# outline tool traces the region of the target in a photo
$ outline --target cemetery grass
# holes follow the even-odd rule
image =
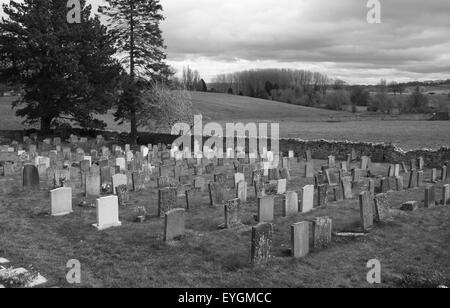
[[[347,140],[359,142],[376,142],[393,143],[405,150],[424,148],[438,149],[443,146],[450,146],[450,140],[447,135],[450,130],[450,121],[426,121],[431,115],[403,115],[399,117],[368,113],[358,114],[292,105],[266,100],[224,94],[193,92],[192,94],[194,113],[203,115],[203,123],[214,121],[223,125],[228,122],[234,123],[239,122],[245,123],[258,122],[280,124],[280,138],[300,138],[306,140],[322,139],[343,141]],[[13,98],[3,97],[0,101],[0,130],[20,130],[27,127],[21,124],[22,119],[16,117],[10,105]],[[113,121],[112,111],[105,115],[97,116],[107,123],[107,130],[126,132],[130,131],[129,124],[119,125]],[[143,127],[141,131],[149,131]]]
[[[441,277],[439,283],[449,282],[450,272],[450,207],[437,207],[433,209],[421,209],[413,213],[397,213],[390,221],[376,225],[366,237],[357,239],[334,238],[330,248],[313,252],[304,259],[294,260],[290,257],[290,224],[326,215],[333,219],[333,231],[357,231],[359,224],[359,205],[357,199],[330,204],[327,208],[319,209],[305,215],[300,214],[287,218],[281,218],[281,200],[277,199],[273,257],[269,264],[261,267],[254,267],[249,264],[251,227],[255,225],[256,206],[253,190],[249,185],[249,202],[243,205],[242,214],[243,227],[233,230],[221,230],[217,227],[224,222],[222,207],[210,208],[205,191],[203,207],[188,212],[185,236],[178,241],[167,243],[162,242],[163,220],[155,217],[157,210],[157,189],[151,189],[131,194],[131,203],[119,211],[123,226],[99,232],[92,226],[96,219],[96,209],[76,206],[83,198],[79,195],[74,198],[74,213],[67,216],[55,218],[48,216],[49,206],[49,192],[24,193],[18,188],[16,192],[1,196],[0,207],[0,256],[10,259],[15,266],[25,267],[30,264],[50,281],[46,286],[77,287],[66,283],[66,262],[71,259],[80,260],[82,268],[82,287],[268,287],[373,287],[366,282],[366,263],[372,259],[379,259],[382,265],[382,287],[410,286],[411,281],[405,277],[415,277],[414,283],[430,281],[432,277]],[[423,200],[424,193],[422,188],[389,195],[390,205],[397,209],[404,201]],[[303,165],[293,164],[293,178],[289,183],[288,190],[297,190],[312,182],[300,176]],[[138,205],[144,205],[151,217],[143,224],[133,222],[134,208]],[[386,174],[388,166],[375,164],[373,169],[376,175]],[[315,165],[319,166],[325,162],[316,161]],[[229,192],[227,197],[232,199],[233,193]],[[185,204],[180,197],[179,206]]]

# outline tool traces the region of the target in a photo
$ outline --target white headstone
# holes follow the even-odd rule
[[[305,213],[306,213],[312,210],[314,205],[314,185],[307,185],[303,187],[302,192],[302,212]]]
[[[126,171],[127,167],[126,169],[126,162],[125,158],[121,157],[117,157],[119,158],[116,158],[116,166],[119,166],[120,167],[120,171]]]
[[[109,196],[101,198],[96,200],[97,214],[97,224],[92,225],[99,230],[104,230],[113,227],[118,227],[122,225],[119,219],[119,213],[118,196]]]
[[[72,188],[68,187],[61,187],[63,188],[58,188],[50,191],[51,203],[51,216],[61,216],[69,214],[73,212],[72,207]]]
[[[112,176],[113,193],[116,194],[117,194],[116,189],[118,186],[124,185],[127,185],[128,183],[127,175],[123,174],[116,174]]]

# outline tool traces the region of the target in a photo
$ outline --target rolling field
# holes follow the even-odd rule
[[[212,121],[221,123],[232,122],[257,122],[280,123],[280,138],[299,138],[307,140],[318,139],[359,141],[364,142],[391,142],[406,150],[420,148],[431,148],[436,149],[442,146],[450,146],[449,132],[450,128],[450,121],[424,121],[428,116],[402,116],[398,118],[382,115],[376,115],[356,114],[292,105],[271,101],[223,94],[192,92],[194,114],[203,114],[203,124]],[[21,119],[17,118],[10,106],[13,98],[0,98],[0,130],[22,129]],[[100,116],[108,125],[107,129],[112,130],[129,131],[129,125],[120,126],[113,122],[112,114]]]

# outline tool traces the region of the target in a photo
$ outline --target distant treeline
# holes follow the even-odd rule
[[[293,104],[312,106],[317,104],[320,95],[326,95],[327,90],[333,87],[343,87],[344,81],[330,79],[327,75],[321,73],[304,70],[280,69],[262,69],[260,70],[251,70],[227,74],[218,75],[209,86],[210,91],[258,98],[275,100]]]

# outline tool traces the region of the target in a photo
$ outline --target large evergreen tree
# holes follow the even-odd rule
[[[160,23],[164,18],[162,14],[162,7],[159,0],[105,0],[110,5],[100,7],[100,12],[104,13],[108,18],[108,25],[111,35],[115,38],[118,55],[121,59],[121,63],[127,68],[128,74],[124,79],[123,86],[123,93],[119,101],[115,115],[117,120],[130,122],[131,126],[130,142],[134,144],[137,140],[138,119],[137,115],[142,108],[142,103],[139,98],[142,90],[142,86],[151,81],[166,81],[171,73],[169,68],[164,61],[166,57],[164,42],[160,28]]]
[[[21,108],[15,114],[26,118],[25,122],[32,123],[40,121],[42,132],[48,132],[52,125],[68,120],[86,127],[103,127],[104,123],[94,118],[95,113],[104,113],[111,107],[113,87],[118,79],[121,68],[117,61],[113,59],[115,49],[105,26],[102,26],[98,18],[91,17],[91,6],[85,6],[85,1],[81,0],[81,23],[70,24],[67,17],[68,13],[67,1],[55,0],[25,0],[21,1],[10,1],[9,5],[2,6],[8,17],[1,20],[0,27],[0,61],[5,65],[0,68],[0,82],[16,83],[22,86],[23,94],[13,105]]]

